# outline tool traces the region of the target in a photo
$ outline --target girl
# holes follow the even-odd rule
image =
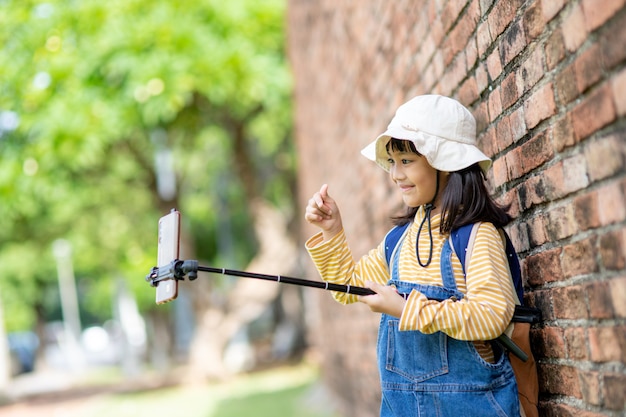
[[[377,352],[382,392],[380,416],[460,416],[520,416],[516,381],[507,355],[492,341],[502,334],[510,323],[515,307],[514,287],[510,277],[504,247],[498,230],[511,220],[505,211],[492,200],[484,184],[484,174],[491,165],[491,160],[477,148],[475,120],[469,111],[454,99],[436,95],[417,96],[399,107],[387,130],[361,152],[386,170],[401,192],[403,201],[408,207],[406,214],[394,219],[397,226],[409,223],[388,264],[384,241],[357,262],[353,260],[343,229],[340,211],[326,184],[310,199],[306,208],[305,219],[322,230],[306,242],[306,246],[322,278],[329,282],[369,287],[377,294],[369,296],[333,293],[336,300],[345,304],[359,301],[368,305],[372,311],[381,313]],[[455,254],[442,253],[444,242],[453,230],[461,226],[478,222],[479,226],[466,274]],[[452,270],[442,275],[440,262],[445,255],[450,257]]]

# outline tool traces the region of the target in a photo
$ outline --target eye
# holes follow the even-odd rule
[[[387,161],[389,165],[394,165],[395,163],[394,159],[392,158],[388,158]]]
[[[408,159],[403,159],[401,160],[402,164],[406,165],[412,162],[412,160]]]

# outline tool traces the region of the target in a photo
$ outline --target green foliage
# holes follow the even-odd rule
[[[173,205],[184,211],[185,225],[202,258],[210,261],[220,255],[223,226],[228,224],[239,265],[247,261],[254,251],[246,194],[233,161],[235,131],[242,131],[259,179],[259,194],[279,204],[289,204],[293,178],[293,151],[290,139],[290,79],[284,56],[284,1],[144,0],[49,0],[0,0],[0,122],[0,175],[0,283],[3,306],[15,313],[5,314],[9,330],[32,326],[35,309],[56,284],[56,268],[50,245],[60,237],[72,242],[75,272],[84,296],[83,309],[104,318],[110,316],[111,281],[122,275],[145,309],[154,306],[154,294],[142,279],[156,260],[156,220]],[[159,194],[155,158],[158,151],[171,152],[177,187],[173,195]],[[18,117],[19,125],[7,127],[6,116]]]

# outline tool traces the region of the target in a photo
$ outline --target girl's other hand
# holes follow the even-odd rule
[[[343,227],[339,209],[335,201],[328,193],[328,185],[324,184],[312,197],[308,202],[305,212],[305,217],[306,221],[313,225],[318,227],[322,230],[325,240],[330,239],[341,231]]]
[[[373,312],[384,313],[394,317],[400,318],[402,314],[406,301],[396,290],[395,286],[387,286],[378,284],[370,281],[366,281],[365,286],[377,293],[373,295],[361,296],[358,297],[360,302],[366,303]]]

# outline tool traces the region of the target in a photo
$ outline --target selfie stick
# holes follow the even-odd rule
[[[179,280],[183,280],[187,274],[190,281],[195,280],[199,271],[239,277],[259,279],[294,285],[309,287],[363,296],[377,294],[374,291],[368,288],[349,285],[344,285],[303,279],[279,275],[271,275],[240,271],[221,268],[216,268],[200,266],[196,260],[175,260],[164,266],[153,267],[150,273],[144,278],[155,288],[160,281],[171,279]],[[529,356],[515,344],[506,334],[503,334],[496,339],[500,343],[525,363]],[[536,317],[529,317],[527,311],[518,310],[516,305],[516,313],[513,317],[514,321],[529,322],[535,322]],[[400,294],[403,298],[407,299],[409,294]]]

